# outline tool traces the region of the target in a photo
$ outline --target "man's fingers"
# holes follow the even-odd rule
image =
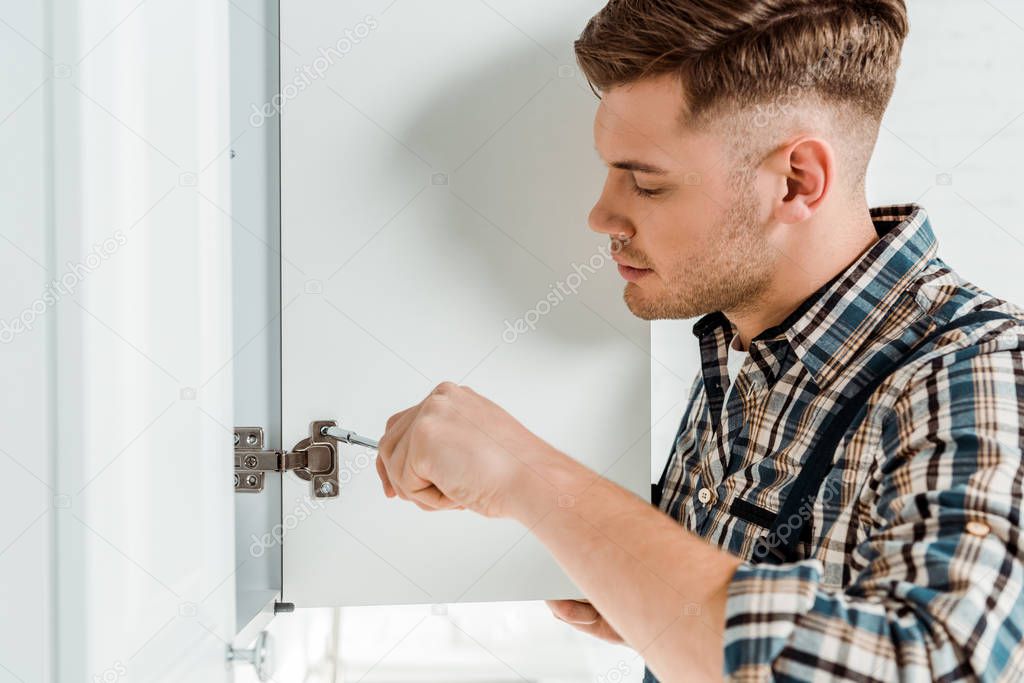
[[[391,416],[387,421],[384,433],[378,443],[378,451],[382,454],[389,455],[404,434],[409,424],[421,405],[417,404]]]
[[[402,497],[413,502],[422,509],[429,511],[465,509],[464,506],[458,504],[440,491],[436,486],[430,484],[422,488],[415,490],[403,492]],[[385,495],[390,498],[399,494],[391,482],[387,470],[378,457],[377,470],[382,482]]]
[[[391,498],[397,495],[391,483],[382,459],[379,456],[375,459],[376,463],[376,469],[381,480],[384,492],[387,498]]]
[[[598,611],[590,604],[586,602],[575,600],[548,600],[546,603],[556,617],[571,624],[578,625],[587,625],[594,624],[599,621],[601,617]]]
[[[623,643],[621,636],[615,631],[592,605],[588,601],[568,600],[546,600],[547,604],[556,618],[560,619],[579,631],[612,643]]]
[[[386,422],[385,429],[385,433],[393,427],[404,417],[408,415],[410,412],[414,412],[421,405],[417,403],[392,415]]]
[[[381,441],[381,447],[378,452],[378,471],[382,471],[382,480],[386,477],[388,485],[399,498],[415,502],[423,509],[432,510],[451,509],[455,503],[434,486],[432,482],[418,475],[413,469],[409,460],[413,426],[419,413],[419,405],[395,417],[390,430],[384,436],[390,439],[397,433],[401,435],[394,441]]]
[[[424,488],[412,492],[412,494],[417,501],[425,504],[435,510],[442,510],[453,509],[457,507],[456,503],[445,495],[435,486],[432,484]]]
[[[621,636],[602,618],[592,624],[568,624],[573,628],[581,632],[608,642],[615,643],[623,643]]]
[[[385,432],[380,439],[376,467],[386,495],[414,502],[422,509],[433,510],[464,509],[435,486],[433,482],[423,477],[414,469],[410,460],[411,441],[414,437],[413,429],[427,400],[442,398],[447,399],[452,387],[442,383],[424,401],[391,416],[387,422]]]
[[[408,434],[409,426],[414,422],[419,410],[418,404],[394,416],[389,421],[390,427],[383,436],[379,444],[378,455],[378,461],[382,463],[393,491],[398,497],[404,500],[411,499],[406,490],[407,484],[403,479],[403,473],[406,467],[406,458],[408,451]]]

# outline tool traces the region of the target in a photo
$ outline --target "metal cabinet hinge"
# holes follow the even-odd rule
[[[338,440],[327,431],[337,425],[335,421],[312,421],[310,428],[310,436],[297,443],[290,451],[264,450],[264,433],[262,427],[236,427],[234,431],[235,454],[234,488],[238,492],[259,492],[263,490],[265,473],[293,471],[301,479],[311,482],[312,495],[316,498],[331,498],[339,495],[338,466]]]

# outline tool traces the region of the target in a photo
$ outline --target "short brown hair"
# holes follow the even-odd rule
[[[876,123],[876,131],[893,92],[900,54],[909,26],[904,0],[611,0],[589,22],[574,45],[578,63],[593,88],[600,91],[655,76],[678,74],[685,85],[686,112],[681,113],[684,122],[698,124],[722,105],[735,109],[779,103],[780,98],[813,94],[830,103],[841,104]]]

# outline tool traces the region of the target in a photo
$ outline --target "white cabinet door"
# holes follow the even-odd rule
[[[288,446],[307,436],[310,420],[333,419],[356,431],[379,437],[388,416],[418,401],[444,379],[466,384],[500,404],[549,442],[645,497],[649,493],[650,366],[648,325],[631,317],[621,300],[622,283],[609,256],[607,239],[589,232],[585,220],[605,175],[593,149],[592,122],[597,100],[575,67],[571,43],[602,1],[521,0],[282,1],[281,5],[282,359],[283,436]],[[358,448],[343,447],[340,498],[311,501],[309,484],[288,473],[283,481],[283,599],[301,606],[534,599],[578,594],[540,544],[517,524],[460,513],[431,514],[383,496],[371,457]]]

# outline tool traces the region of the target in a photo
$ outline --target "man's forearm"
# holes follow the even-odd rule
[[[533,462],[528,482],[519,492],[514,516],[530,528],[586,596],[630,646],[638,650],[661,681],[718,679],[722,677],[724,614],[728,586],[739,560],[694,536],[651,505],[561,453],[554,452]]]

